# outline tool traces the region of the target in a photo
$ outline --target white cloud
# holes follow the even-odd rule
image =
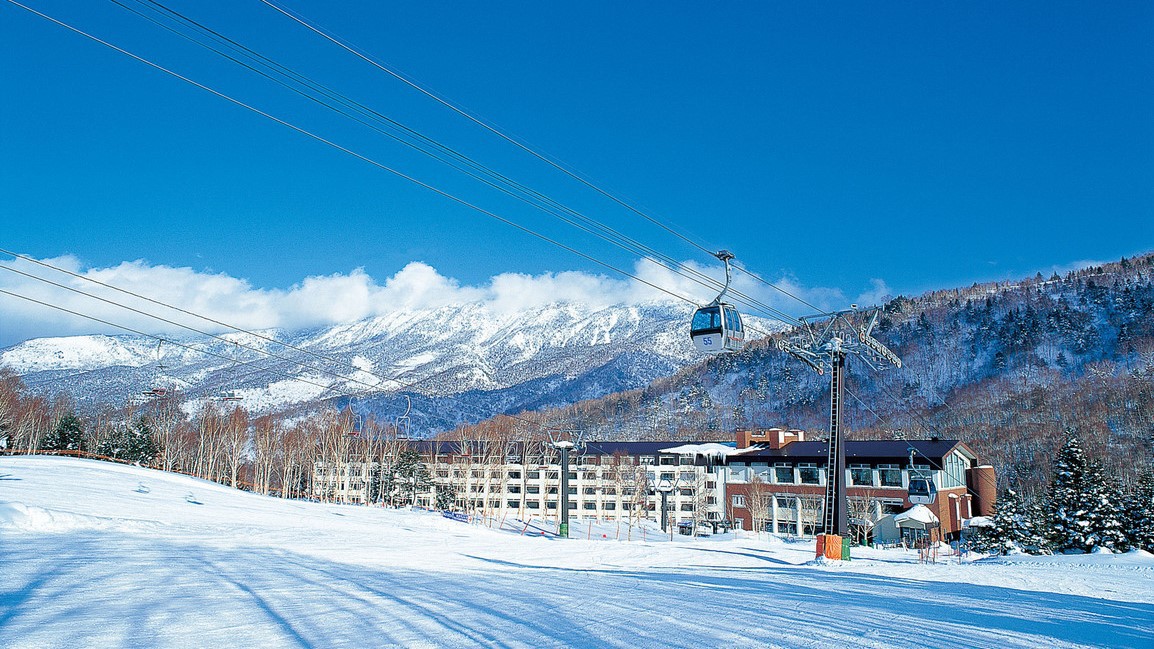
[[[880,306],[893,297],[892,291],[883,280],[874,278],[870,280],[871,288],[858,296],[856,303],[862,307],[875,306]]]
[[[637,260],[632,273],[645,282],[575,271],[531,275],[514,273],[496,275],[483,286],[464,286],[422,262],[411,262],[381,284],[360,268],[344,273],[308,277],[288,289],[263,289],[230,275],[132,261],[105,268],[87,268],[73,255],[42,260],[46,264],[244,329],[301,328],[346,323],[401,310],[413,310],[484,301],[491,309],[507,313],[564,300],[602,306],[686,297],[699,304],[711,301],[719,291],[649,260]],[[60,311],[65,309],[148,333],[192,333],[178,325],[219,333],[224,327],[18,258],[0,265],[0,288],[59,308],[52,308],[0,293],[0,348],[32,337],[125,332],[121,328]],[[793,294],[823,309],[843,307],[846,299],[838,289],[805,288],[788,276],[773,280],[782,292],[744,273],[735,272],[733,289],[764,305],[798,315],[810,311],[784,292]],[[688,267],[716,281],[724,279],[721,267],[685,262]],[[172,321],[165,322],[74,292],[81,291]],[[27,273],[75,289],[71,291],[11,271]],[[886,291],[884,282],[875,279],[871,294]],[[764,317],[773,315],[765,308],[742,309]]]

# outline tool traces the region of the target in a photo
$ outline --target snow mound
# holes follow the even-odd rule
[[[24,532],[51,533],[61,533],[85,530],[117,530],[124,531],[151,526],[121,520],[52,510],[20,503],[0,502],[0,530],[12,530]]]

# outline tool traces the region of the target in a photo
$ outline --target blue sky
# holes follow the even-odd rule
[[[884,286],[889,292],[910,294],[1132,255],[1154,249],[1154,5],[1144,2],[1092,3],[911,2],[903,3],[413,3],[283,1],[287,6],[710,248],[731,248],[745,265],[772,280],[786,279],[806,294],[849,300]],[[238,279],[254,291],[287,291],[308,278],[363,272],[381,286],[415,261],[464,286],[484,286],[500,273],[609,272],[593,264],[85,39],[9,4],[0,5],[1,60],[0,215],[3,247],[40,258],[68,257],[81,270],[113,268],[128,261]],[[166,5],[677,259],[708,265],[705,254],[587,190],[254,0],[222,2],[170,0]],[[180,39],[110,3],[27,0],[28,5],[610,263],[632,269],[637,259],[494,192]],[[33,333],[31,326],[0,334],[0,345]]]

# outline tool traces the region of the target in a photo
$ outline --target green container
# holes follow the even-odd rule
[[[842,537],[842,548],[841,559],[845,561],[851,560],[850,551],[851,544],[849,537]]]
[[[568,538],[569,534],[569,525],[566,523],[562,523],[559,525],[558,536],[561,538]]]

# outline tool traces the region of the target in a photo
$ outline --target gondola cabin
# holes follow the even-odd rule
[[[926,505],[935,503],[937,492],[936,487],[932,479],[923,477],[911,477],[909,481],[908,494],[908,500],[912,503]]]
[[[698,351],[705,353],[737,352],[742,350],[745,344],[745,336],[740,314],[733,306],[723,303],[699,308],[695,313],[691,322],[691,338]]]

